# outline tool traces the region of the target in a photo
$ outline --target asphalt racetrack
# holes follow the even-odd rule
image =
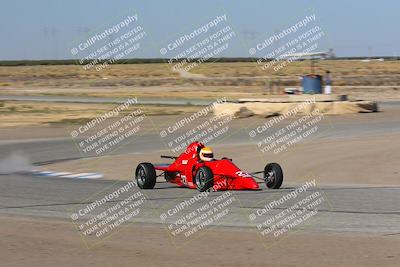
[[[329,240],[345,235],[349,246],[353,246],[349,238],[358,237],[356,243],[363,243],[362,238],[383,238],[385,243],[377,253],[378,257],[386,257],[386,245],[394,249],[388,242],[397,242],[400,235],[400,185],[380,183],[379,172],[370,174],[375,183],[359,183],[351,182],[326,184],[317,181],[316,186],[294,197],[292,193],[305,184],[291,179],[296,171],[291,170],[281,189],[277,190],[269,190],[260,182],[261,191],[209,192],[206,197],[198,199],[199,191],[180,188],[168,183],[161,177],[153,190],[140,190],[145,200],[140,206],[140,213],[127,221],[136,223],[129,230],[127,236],[134,235],[135,240],[144,240],[140,233],[148,231],[153,234],[158,233],[147,246],[168,246],[168,240],[159,236],[172,236],[172,244],[183,245],[188,239],[178,232],[173,232],[178,226],[176,214],[184,215],[202,208],[206,202],[220,204],[222,200],[231,200],[222,205],[230,211],[223,218],[210,221],[206,228],[211,229],[210,236],[202,241],[221,239],[212,235],[220,231],[227,235],[224,240],[229,243],[232,237],[228,232],[236,238],[246,238],[249,231],[259,236],[263,245],[262,224],[269,218],[274,218],[287,211],[303,213],[305,209],[293,205],[301,199],[317,195],[320,200],[317,213],[311,215],[288,231],[295,234],[291,240],[314,237],[313,249],[317,250]],[[27,220],[33,220],[33,230],[40,224],[56,231],[52,235],[64,235],[75,242],[79,242],[79,231],[73,227],[79,227],[94,214],[88,213],[88,217],[72,218],[82,208],[126,185],[130,181],[74,179],[35,176],[24,172],[0,174],[0,216],[3,222],[3,229],[7,229],[7,225],[20,225],[24,229]],[[400,132],[399,107],[396,103],[384,104],[380,107],[385,111],[372,114],[358,114],[347,116],[330,117],[320,125],[321,134],[308,140],[310,144],[330,143],[335,144],[355,139],[379,137],[396,145],[396,140],[390,140]],[[5,138],[0,142],[0,149],[3,155],[11,154],[16,151],[30,159],[33,164],[38,166],[56,162],[72,161],[83,157],[68,135],[46,138],[38,136],[31,139],[21,138],[16,135]],[[153,129],[137,137],[134,142],[120,148],[108,156],[136,153],[143,156],[166,149],[159,136],[159,129]],[[216,149],[229,148],[233,153],[232,157],[241,153],[241,146],[252,147],[248,135],[249,128],[240,128],[244,120],[234,120],[231,126],[232,134],[215,144]],[[121,195],[97,207],[96,214],[108,210],[124,200],[124,196]],[[13,251],[18,256],[18,249],[24,249],[24,232],[6,237],[18,243]],[[104,245],[109,244],[110,248],[117,249],[118,237],[112,237]],[[180,203],[192,201],[184,211],[174,212]],[[266,210],[267,204],[285,198],[282,203]],[[53,242],[62,249],[62,244],[58,240],[46,241],[38,244],[38,249],[48,242]],[[241,166],[251,162],[252,158],[242,158]],[[396,259],[388,258],[387,264],[395,266]],[[253,119],[252,125],[258,125],[264,119]],[[301,159],[295,169],[301,170],[303,165]],[[68,257],[67,252],[60,252],[60,257]],[[142,254],[143,262],[151,256]],[[292,258],[288,257],[280,263],[285,264]],[[137,162],[132,162],[132,174],[136,166]],[[310,179],[318,178],[318,173],[314,173]],[[192,260],[194,264],[201,265],[201,261]],[[126,246],[130,241],[121,239]],[[59,222],[63,222],[62,226],[53,226]],[[37,261],[43,263],[43,259],[38,256]],[[321,240],[314,236],[325,235]],[[323,153],[333,153],[334,145],[332,151],[323,151]],[[335,258],[339,252],[332,252]],[[114,163],[116,171],[119,165]],[[201,247],[205,243],[195,244]],[[34,238],[43,239],[42,235]],[[260,265],[261,257],[256,263]]]
[[[398,207],[400,199],[400,187],[387,186],[345,185],[323,186],[319,185],[312,190],[319,190],[326,194],[327,202],[325,206],[321,211],[321,220],[316,220],[316,225],[308,228],[314,231],[349,231],[374,232],[386,234],[400,234],[400,226],[397,222],[400,214]],[[12,214],[64,218],[69,219],[69,207],[79,202],[111,185],[115,185],[116,181],[107,181],[43,178],[25,174],[16,173],[12,174],[2,174],[0,192],[1,203],[0,212],[4,214]],[[22,140],[5,140],[0,142],[0,147],[3,155],[17,151],[21,151],[37,165],[66,160],[80,158],[80,154],[69,137],[61,138]],[[400,124],[396,121],[380,121],[367,123],[349,124],[343,121],[334,121],[334,128],[331,122],[321,125],[323,136],[318,137],[319,141],[339,140],[356,136],[383,135],[400,131]],[[265,185],[261,184],[264,190],[255,192],[233,192],[239,201],[234,204],[234,211],[238,213],[233,219],[228,221],[226,225],[245,227],[249,226],[248,219],[241,215],[246,214],[253,209],[262,207],[268,199],[276,199],[295,188],[295,184],[288,185],[284,183],[283,189],[274,191],[265,189]],[[175,201],[182,201],[196,195],[197,191],[178,188],[166,183],[158,183],[155,189],[144,191],[154,207],[158,207],[167,200]],[[158,135],[155,133],[141,136],[133,143],[118,150],[115,154],[134,153],[144,153],[164,147]],[[217,145],[235,146],[235,144],[243,144],[247,134],[246,130],[240,130]],[[160,221],[157,216],[145,215],[140,221],[156,223]],[[392,102],[381,106],[389,112],[398,108]],[[209,197],[217,197],[222,192],[212,192]],[[132,162],[132,172],[137,164]],[[145,209],[152,209],[150,205]],[[118,182],[122,184],[127,182]]]
[[[320,187],[310,190],[309,194],[318,191],[323,194],[327,202],[319,209],[318,220],[312,220],[303,230],[322,232],[330,231],[343,232],[347,231],[379,234],[384,235],[400,235],[400,225],[398,224],[400,213],[398,206],[400,202],[400,187],[353,187],[340,187]],[[125,182],[105,181],[60,179],[31,177],[26,175],[2,175],[2,179],[0,212],[4,215],[15,215],[41,217],[60,218],[70,220],[71,210],[90,196],[100,192],[104,192],[104,188],[123,186]],[[237,199],[231,207],[233,212],[223,225],[239,227],[254,227],[245,214],[251,214],[254,210],[261,209],[269,201],[279,198],[293,190],[293,187],[284,186],[282,190],[242,191],[233,192],[233,196]],[[155,189],[145,191],[145,196],[148,201],[144,206],[145,211],[137,221],[141,222],[160,223],[161,207],[169,208],[182,201],[188,200],[199,192],[192,190],[185,190],[166,183],[159,183]],[[292,202],[288,202],[271,213],[275,214],[290,206]],[[216,198],[224,192],[212,192],[208,198]],[[103,207],[105,209],[115,204],[114,200]],[[202,201],[195,204],[200,206]]]

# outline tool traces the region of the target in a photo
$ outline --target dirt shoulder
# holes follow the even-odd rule
[[[0,127],[4,128],[34,126],[40,126],[44,127],[58,125],[66,127],[83,124],[100,116],[118,106],[118,104],[94,103],[72,103],[50,102],[20,101],[0,101]],[[192,114],[200,109],[198,106],[186,105],[173,106],[169,105],[140,105],[137,107],[131,107],[120,114],[126,115],[133,110],[139,108],[148,116],[165,115]]]

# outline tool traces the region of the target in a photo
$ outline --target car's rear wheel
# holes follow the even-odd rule
[[[276,163],[270,163],[265,166],[264,171],[264,180],[267,187],[271,189],[279,189],[281,186],[283,182],[283,173],[282,169],[280,165]]]
[[[135,175],[138,186],[142,189],[153,189],[156,183],[156,172],[154,166],[150,163],[141,163],[137,166],[136,170]]]
[[[211,169],[206,166],[203,166],[198,169],[195,176],[195,181],[197,188],[200,192],[203,192],[207,190],[213,186],[213,174],[211,170]]]

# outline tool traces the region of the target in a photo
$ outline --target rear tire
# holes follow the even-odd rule
[[[156,183],[156,172],[154,166],[150,163],[141,163],[137,166],[136,170],[135,175],[138,186],[142,189],[153,189]]]
[[[283,182],[283,173],[282,169],[280,165],[276,163],[270,163],[265,166],[264,171],[264,180],[267,187],[271,189],[279,189],[281,186]]]
[[[213,174],[210,168],[205,166],[203,166],[198,169],[195,176],[195,181],[197,188],[198,191],[203,192],[207,190],[213,186]]]

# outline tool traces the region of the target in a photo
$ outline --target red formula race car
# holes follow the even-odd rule
[[[151,189],[155,187],[157,177],[164,176],[167,181],[182,187],[195,188],[202,192],[210,189],[215,190],[256,190],[260,189],[258,184],[255,179],[262,179],[268,188],[277,189],[282,185],[283,179],[283,173],[279,164],[275,163],[270,163],[266,165],[263,171],[248,173],[241,170],[229,158],[214,159],[211,148],[206,147],[200,142],[193,142],[187,148],[179,157],[169,156],[161,156],[161,158],[168,158],[176,160],[170,164],[161,164],[141,163],[137,166],[135,174],[138,186],[142,189]],[[256,174],[263,174],[263,177],[257,177]],[[157,175],[157,170],[161,173]]]

